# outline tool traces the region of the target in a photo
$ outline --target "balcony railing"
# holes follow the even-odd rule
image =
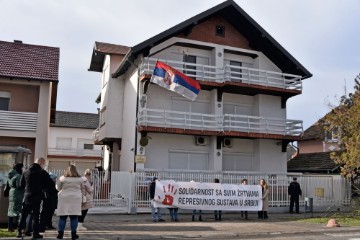
[[[68,149],[52,148],[48,148],[48,154],[52,155],[56,155],[73,156],[81,156],[96,157],[100,157],[101,155],[101,150],[82,149]]]
[[[271,71],[266,71],[253,68],[249,68],[230,65],[225,65],[224,68],[219,68],[215,66],[191,63],[153,58],[145,58],[140,67],[140,75],[148,74],[151,75],[155,67],[156,61],[161,61],[184,73],[188,76],[201,81],[214,82],[218,83],[231,82],[243,83],[253,85],[258,85],[283,89],[302,91],[302,84],[301,77],[302,76]]]
[[[27,131],[36,131],[37,127],[37,113],[24,112],[4,111],[0,110],[0,129],[3,130]]]
[[[149,126],[169,128],[175,128],[199,130],[222,131],[232,131],[252,133],[273,134],[295,136],[300,136],[303,132],[302,121],[276,118],[269,118],[241,115],[226,114],[222,115],[204,114],[196,113],[182,112],[154,109],[143,109],[139,111],[138,122],[138,126]]]

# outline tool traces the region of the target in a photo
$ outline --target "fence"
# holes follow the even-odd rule
[[[152,178],[155,176],[162,180],[188,181],[203,182],[214,182],[215,177],[219,179],[221,183],[232,184],[240,184],[242,179],[247,178],[250,184],[259,184],[260,179],[265,179],[270,186],[269,206],[275,208],[281,208],[288,207],[290,202],[287,189],[289,184],[292,180],[293,175],[277,174],[270,174],[242,172],[222,172],[200,171],[178,171],[174,170],[170,171],[146,170],[134,173],[113,171],[111,172],[94,170],[92,176],[92,180],[94,188],[94,202],[97,207],[114,207],[123,212],[146,212],[150,210],[150,203],[149,199],[148,186]],[[304,197],[313,198],[314,207],[343,206],[349,206],[351,198],[351,183],[345,179],[335,175],[297,175],[303,193],[300,199],[300,205],[304,206]],[[59,176],[63,175],[63,170],[51,170]]]

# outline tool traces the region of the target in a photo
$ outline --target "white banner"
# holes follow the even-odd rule
[[[209,183],[187,182],[176,182],[171,180],[163,181],[156,180],[155,199],[155,207],[168,208],[175,207],[183,209],[210,210],[248,211],[258,211],[262,209],[262,191],[260,185],[239,185],[231,184]]]

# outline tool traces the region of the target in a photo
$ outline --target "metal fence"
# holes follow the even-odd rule
[[[150,206],[148,186],[154,176],[162,180],[188,181],[203,182],[214,182],[215,178],[219,179],[221,183],[232,184],[240,184],[241,180],[247,178],[249,184],[259,184],[260,179],[265,179],[268,183],[270,187],[269,206],[275,208],[281,208],[288,207],[290,202],[287,190],[293,176],[297,176],[298,182],[300,183],[303,193],[300,199],[300,205],[304,206],[305,197],[312,198],[314,207],[345,206],[349,206],[351,199],[351,183],[345,179],[335,175],[304,175],[268,174],[261,173],[229,172],[193,171],[174,170],[170,171],[146,170],[134,173],[114,171],[110,172],[93,170],[92,179],[94,190],[94,202],[97,207],[113,207],[122,212],[146,212],[150,210]],[[50,170],[59,176],[63,175],[64,170]]]

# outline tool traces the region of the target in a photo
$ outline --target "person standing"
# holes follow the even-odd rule
[[[168,208],[169,210],[170,217],[172,222],[176,221],[174,222],[176,222],[180,221],[178,219],[178,208]]]
[[[241,218],[245,218],[247,221],[248,217],[248,211],[241,211]],[[248,185],[248,180],[247,179],[243,179],[241,182],[242,185]]]
[[[41,232],[45,231],[45,229],[51,230],[56,229],[52,224],[52,217],[57,207],[57,201],[58,195],[57,197],[58,192],[56,188],[56,181],[57,177],[54,173],[49,173],[50,178],[49,187],[50,187],[47,192],[46,195],[47,195],[43,200],[42,210],[40,214],[40,224]]]
[[[222,216],[222,211],[220,210],[215,210],[214,213],[215,217],[215,221],[222,221],[221,214]],[[215,178],[217,179],[214,179],[215,184],[216,183],[220,183],[219,179]]]
[[[8,174],[8,183],[10,187],[9,196],[8,217],[8,231],[13,232],[15,228],[14,227],[14,219],[18,220],[19,215],[20,216],[23,198],[24,196],[24,191],[21,187],[21,179],[23,164],[21,163],[18,163],[14,164],[13,168]]]
[[[153,178],[149,185],[149,193],[151,204],[151,217],[153,222],[157,222],[156,221],[160,222],[164,222],[161,215],[161,209],[155,207],[155,199],[154,201],[155,195],[155,190],[157,177],[153,177]],[[156,210],[157,212],[157,221],[156,218]]]
[[[86,202],[82,202],[81,209],[81,216],[78,217],[78,225],[77,230],[79,231],[83,230],[87,230],[87,228],[83,226],[84,220],[86,216],[89,209],[94,207],[93,197],[94,189],[91,180],[91,171],[90,169],[86,169],[82,178],[83,182],[83,189],[82,189],[85,194]]]
[[[41,157],[37,159],[36,158],[35,163],[31,164],[29,168],[23,174],[21,178],[21,188],[25,190],[24,193],[24,199],[23,199],[21,215],[20,219],[20,223],[18,227],[18,232],[17,237],[20,238],[22,237],[22,230],[25,228],[27,216],[32,212],[33,231],[32,235],[32,239],[39,239],[44,237],[39,234],[39,221],[40,207],[43,193],[48,191],[49,187],[48,183],[51,181],[49,174],[43,169],[46,162],[44,158]]]
[[[260,185],[262,189],[262,200],[263,202],[262,211],[259,211],[258,214],[258,218],[261,219],[268,219],[267,211],[268,211],[269,192],[270,190],[269,186],[266,182],[265,179],[261,179],[260,181]]]
[[[296,213],[299,213],[299,196],[303,195],[302,194],[302,191],[300,185],[297,181],[297,178],[295,177],[293,177],[293,181],[290,184],[288,188],[288,193],[290,197],[290,213],[293,213],[294,202],[295,203],[295,207]]]
[[[78,220],[78,216],[81,216],[82,195],[83,195],[82,189],[83,181],[76,168],[74,165],[70,165],[66,170],[63,176],[60,177],[56,185],[57,190],[59,191],[58,196],[57,216],[59,216],[58,231],[57,239],[63,239],[64,231],[66,225],[66,221],[68,216],[70,217],[71,237],[72,240],[80,238],[77,234]]]

